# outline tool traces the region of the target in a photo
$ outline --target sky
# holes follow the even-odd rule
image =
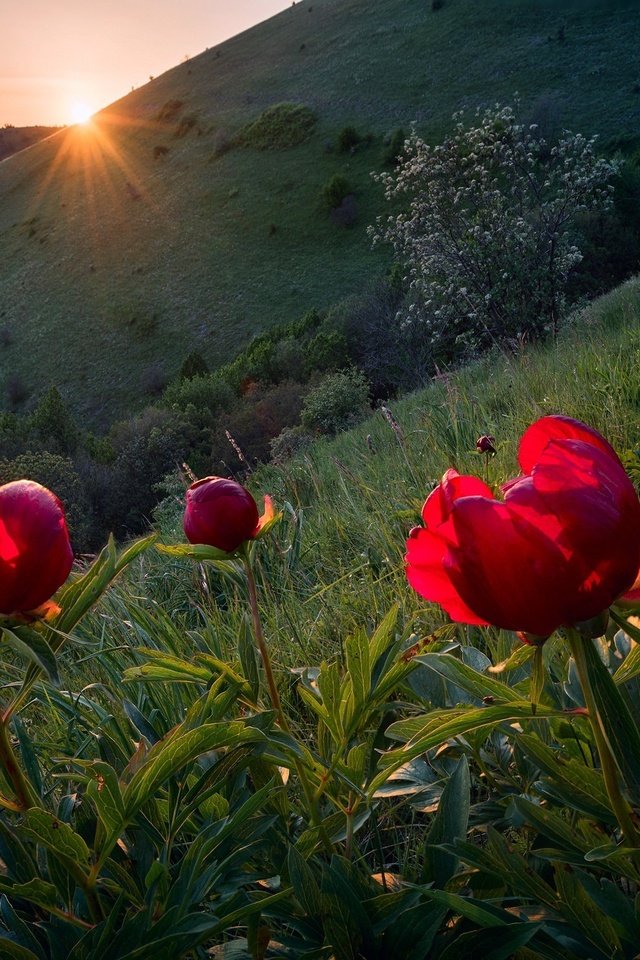
[[[0,127],[9,123],[16,126],[69,124],[81,120],[129,92],[132,86],[139,86],[182,61],[269,17],[291,4],[285,0],[20,0],[16,3],[1,0],[0,25]]]

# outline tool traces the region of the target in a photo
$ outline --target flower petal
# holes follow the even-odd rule
[[[419,594],[429,601],[440,604],[455,621],[478,625],[487,625],[487,621],[478,616],[462,599],[443,564],[444,557],[448,549],[448,544],[445,539],[428,529],[421,528],[407,540],[407,577],[410,584]]]
[[[620,462],[614,449],[602,435],[592,428],[572,418],[560,415],[542,417],[526,430],[521,439],[518,454],[518,458],[522,471],[526,474],[530,474],[547,446],[553,440],[569,439],[582,441],[598,448],[611,456],[616,462]]]
[[[476,497],[459,500],[451,516],[459,546],[451,546],[444,558],[444,567],[461,598],[480,618],[501,628],[547,636],[564,621],[564,594],[562,573],[567,571],[565,559],[555,543],[534,525],[511,511],[508,504]]]

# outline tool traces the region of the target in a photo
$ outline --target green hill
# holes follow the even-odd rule
[[[382,208],[381,192],[368,175],[383,164],[385,134],[415,122],[434,140],[446,129],[453,111],[521,97],[523,114],[549,128],[567,127],[610,140],[634,134],[639,109],[634,38],[637,4],[631,0],[449,0],[435,13],[424,0],[315,0],[303,3],[165,73],[100,113],[92,127],[71,128],[0,165],[0,319],[2,363],[0,397],[20,401],[54,382],[87,423],[101,425],[143,404],[146,396],[174,374],[187,353],[198,348],[212,367],[229,360],[256,332],[357,292],[386,268],[386,253],[371,251],[366,229]],[[290,147],[291,130],[266,119],[268,150],[247,127],[268,108],[283,101],[306,106],[318,118],[311,128],[300,127],[302,142]],[[358,204],[355,224],[348,229],[332,220],[322,201],[323,188],[334,173],[345,176]],[[352,151],[339,151],[339,132],[349,125],[368,137]]]

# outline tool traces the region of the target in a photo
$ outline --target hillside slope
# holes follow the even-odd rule
[[[638,5],[632,0],[448,0],[437,14],[422,0],[317,0],[298,4],[253,29],[178,66],[101,112],[92,126],[71,128],[0,166],[0,315],[1,343],[0,404],[56,383],[75,409],[97,426],[137,406],[197,347],[212,367],[231,358],[258,330],[355,293],[386,267],[385,252],[372,253],[365,229],[381,209],[380,189],[370,181],[370,170],[381,169],[385,133],[415,121],[434,140],[447,128],[453,110],[521,97],[523,116],[609,138],[634,133],[640,108],[633,37]],[[309,139],[293,148],[269,150],[229,145],[241,129],[269,106],[282,101],[306,104],[319,118]],[[346,175],[358,203],[357,221],[349,230],[333,223],[322,205],[322,188],[335,172]],[[337,151],[337,136],[346,124],[373,136],[353,153]]]

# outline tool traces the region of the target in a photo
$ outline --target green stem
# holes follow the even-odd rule
[[[245,569],[248,583],[249,601],[252,616],[254,631],[254,635],[262,660],[272,705],[277,715],[279,724],[285,732],[290,733],[290,727],[283,711],[273,671],[272,666],[261,623],[255,580],[251,562],[247,552],[244,557]]]
[[[569,642],[587,708],[606,788],[612,808],[627,844],[637,848],[640,844],[638,836],[632,820],[631,809],[622,793],[616,764],[605,735],[590,681],[585,654],[584,644],[591,641],[583,640],[575,629],[566,627],[566,635]]]
[[[276,684],[270,657],[261,622],[255,579],[249,553],[248,545],[244,552],[244,563],[248,585],[249,603],[251,611],[255,638],[262,660],[272,705],[276,713],[280,727],[287,734],[291,735],[291,728],[284,713]],[[312,825],[318,826],[323,843],[328,852],[332,853],[333,847],[320,818],[317,800],[305,769],[300,760],[294,759],[294,765],[305,795]]]
[[[15,795],[17,808],[23,812],[34,806],[38,805],[38,798],[33,788],[24,774],[18,762],[10,740],[8,725],[10,721],[3,715],[0,719],[0,763],[4,769],[5,773],[13,788]]]

